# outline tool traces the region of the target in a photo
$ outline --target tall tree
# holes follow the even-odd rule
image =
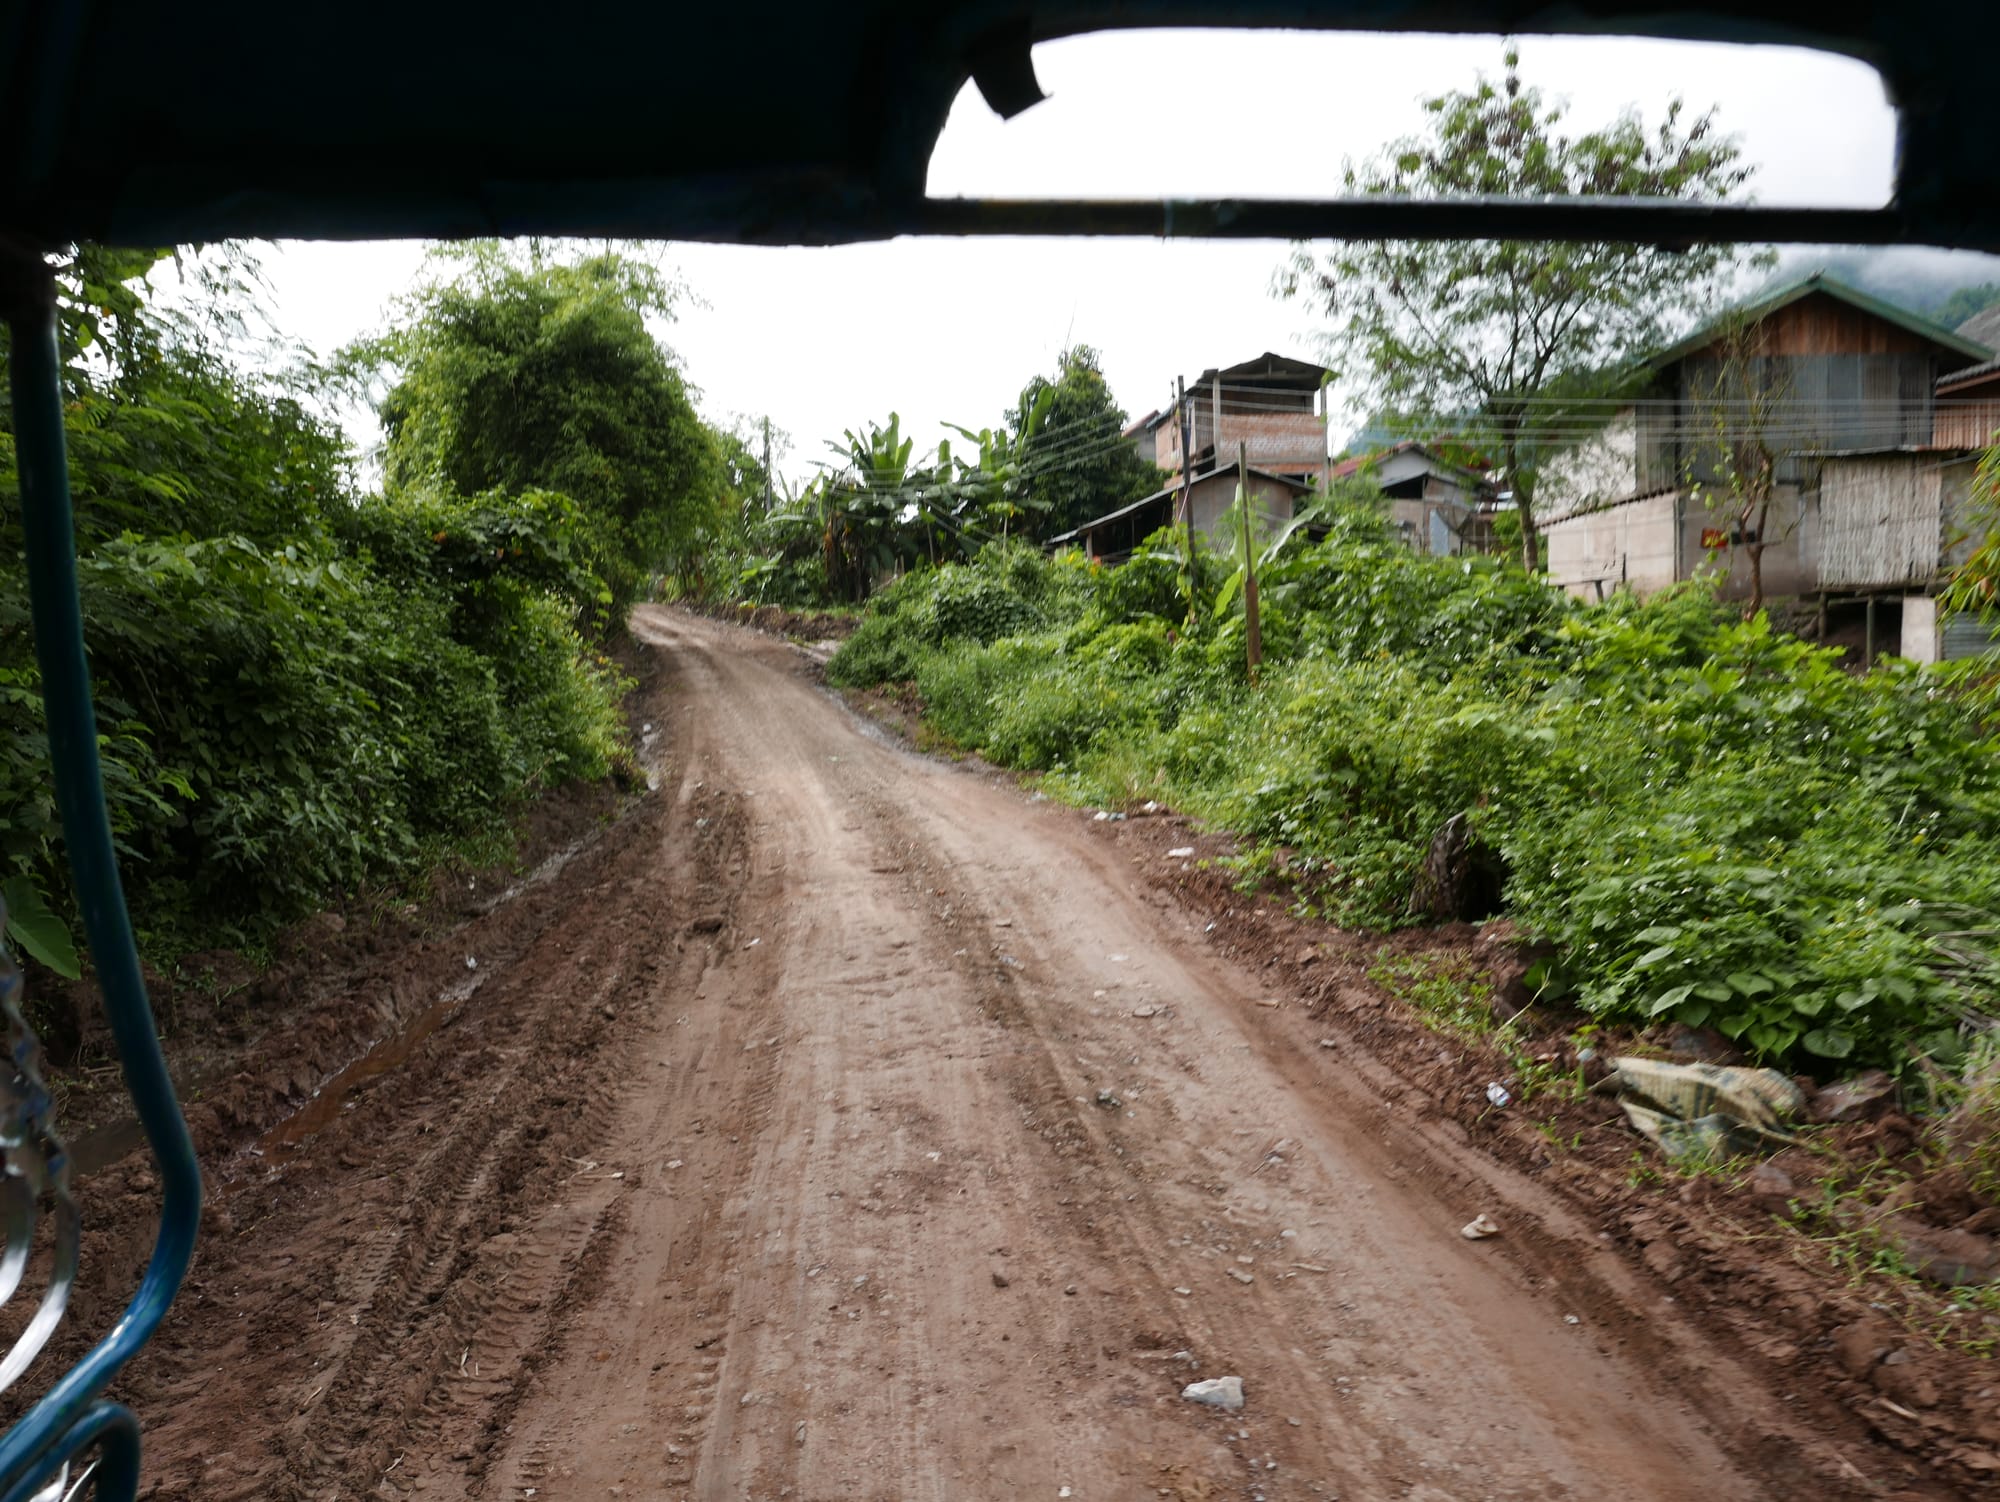
[[[1022,468],[1024,510],[1041,536],[1056,535],[1162,487],[1163,472],[1140,456],[1134,445],[1121,436],[1129,418],[1113,396],[1103,374],[1098,350],[1078,343],[1061,352],[1053,378],[1037,374],[1024,389],[1018,406],[1005,415]]]
[[[1519,511],[1524,564],[1539,567],[1540,548],[1534,508],[1537,471],[1590,404],[1619,393],[1629,367],[1685,316],[1712,301],[1736,259],[1733,246],[1661,248],[1616,242],[1382,241],[1339,245],[1323,252],[1301,244],[1278,274],[1276,292],[1314,304],[1333,321],[1330,349],[1344,384],[1385,411],[1411,436],[1451,440],[1500,464]],[[1721,201],[1739,193],[1751,174],[1734,139],[1719,132],[1713,111],[1686,121],[1678,98],[1651,131],[1634,111],[1599,129],[1573,134],[1564,128],[1565,107],[1521,82],[1518,48],[1508,46],[1503,77],[1425,99],[1426,129],[1343,174],[1349,194],[1432,198],[1608,196]]]
[[[384,474],[390,489],[431,487],[459,495],[539,489],[568,495],[603,529],[607,554],[599,561],[620,608],[632,598],[644,574],[673,563],[727,505],[728,485],[712,435],[698,417],[675,361],[648,329],[647,318],[671,318],[681,289],[646,260],[611,249],[560,260],[533,242],[520,254],[489,242],[439,252],[436,277],[404,300],[392,331],[355,348],[357,362],[394,375],[380,410],[385,429]]]

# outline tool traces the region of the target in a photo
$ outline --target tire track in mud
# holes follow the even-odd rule
[[[591,1297],[621,1228],[631,1172],[595,1160],[628,1073],[623,1050],[701,967],[728,922],[729,872],[742,866],[740,817],[726,798],[697,796],[680,806],[652,798],[618,835],[573,859],[557,881],[517,892],[513,902],[573,904],[568,922],[522,912],[531,937],[398,1067],[370,1082],[315,1135],[266,1173],[254,1150],[240,1162],[231,1208],[246,1232],[203,1253],[201,1304],[178,1317],[150,1358],[162,1396],[149,1414],[149,1464],[158,1496],[309,1498],[423,1490],[446,1468],[472,1488],[566,1314]]]

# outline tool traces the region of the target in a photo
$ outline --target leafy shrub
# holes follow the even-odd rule
[[[915,681],[932,723],[952,740],[1004,764],[1042,771],[1068,763],[1103,738],[1140,732],[1152,722],[1154,696],[1139,675],[1113,676],[1081,664],[1046,673],[1034,670],[1050,655],[1050,639],[1034,637],[1007,640],[988,647],[964,646],[924,660]]]
[[[1043,624],[1037,607],[1003,580],[977,570],[951,565],[935,571],[936,580],[930,594],[927,616],[918,616],[924,639],[931,642],[970,641],[984,645],[1003,637],[1022,634]]]
[[[495,826],[529,792],[567,778],[601,776],[621,753],[617,677],[577,632],[610,601],[605,570],[634,564],[616,553],[620,531],[552,491],[491,492],[467,499],[425,488],[374,498],[353,497],[346,450],[287,385],[234,371],[196,321],[152,309],[142,274],[159,256],[81,247],[66,272],[75,289],[59,310],[85,629],[95,684],[107,805],[141,939],[157,954],[260,940],[274,924],[366,884],[409,874],[469,832]],[[26,625],[10,409],[0,404],[0,885],[46,908],[58,931],[73,913],[48,781],[38,679]]]
[[[916,680],[931,722],[953,740],[1023,769],[1059,771],[1051,787],[1075,797],[1159,796],[1287,853],[1308,897],[1349,923],[1407,923],[1411,886],[1435,831],[1460,812],[1508,867],[1507,908],[1559,951],[1548,982],[1603,1018],[1712,1025],[1764,1057],[1906,1063],[1911,1051],[1948,1050],[1959,1015],[1991,1006],[2000,920],[2000,685],[1991,673],[1891,665],[1857,678],[1830,653],[1738,618],[1701,585],[1586,608],[1492,559],[1425,559],[1387,541],[1367,517],[1340,517],[1324,543],[1281,556],[1266,572],[1266,673],[1254,687],[1243,672],[1240,612],[1186,620],[1182,562],[1165,548],[1144,549],[1120,570],[1079,570],[1088,587],[1069,619],[1042,605],[1056,628],[992,637],[1027,608],[967,618],[962,636],[939,624],[937,579],[913,575],[871,606],[843,664],[850,682],[878,673]]]
[[[1016,544],[989,547],[971,564],[950,564],[911,572],[874,593],[860,626],[828,663],[828,676],[837,685],[859,687],[912,680],[928,653],[959,643],[985,644],[1040,628],[1050,621],[1049,606],[1062,613],[1080,607],[1083,592],[1071,566],[1053,564],[1032,547]]]

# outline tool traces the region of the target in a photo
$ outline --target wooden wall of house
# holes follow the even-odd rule
[[[1933,441],[1936,445],[1959,447],[1985,447],[1994,443],[2000,435],[2000,396],[1983,396],[1978,398],[1939,397],[1933,425]]]
[[[1970,362],[1915,333],[1821,292],[1773,311],[1748,330],[1738,390],[1723,393],[1729,400],[1745,389],[1760,393],[1771,408],[1763,424],[1774,450],[1849,450],[1932,443],[1936,380]],[[1715,478],[1714,445],[1704,437],[1713,425],[1715,395],[1726,361],[1712,346],[1677,363],[1656,391],[1665,404],[1641,404],[1637,489]],[[1793,456],[1780,460],[1777,476],[1786,483],[1804,483],[1810,464]]]
[[[1752,329],[1753,353],[1765,356],[1814,357],[1851,354],[1868,355],[1939,354],[1938,347],[1920,335],[1826,293],[1814,292],[1764,316]]]
[[[2000,371],[1938,392],[1933,427],[1933,442],[1940,445],[1970,447],[1985,447],[1993,443],[2000,430]]]
[[[1804,484],[1812,465],[1787,450],[1851,450],[1946,442],[1989,442],[1990,429],[1973,439],[1935,436],[1937,378],[1972,362],[1908,330],[1820,292],[1769,313],[1749,330],[1739,389],[1763,393],[1772,408],[1760,426],[1780,459],[1776,474],[1782,483]],[[1544,467],[1543,512],[1553,518],[1583,505],[1716,479],[1715,392],[1726,363],[1711,345],[1662,370],[1635,399],[1630,438],[1615,421],[1599,439],[1553,457]],[[2000,383],[1990,393],[1995,411],[1967,413],[1970,427],[2000,413]],[[1611,472],[1629,454],[1630,474],[1621,482]]]

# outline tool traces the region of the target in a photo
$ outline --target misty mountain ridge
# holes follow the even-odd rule
[[[2000,255],[1924,247],[1806,246],[1781,248],[1776,268],[1760,287],[1780,285],[1819,271],[1858,290],[1955,330],[1984,310],[2000,306]],[[1967,336],[1994,347],[2000,330],[1989,329],[1990,338],[1973,331]]]

